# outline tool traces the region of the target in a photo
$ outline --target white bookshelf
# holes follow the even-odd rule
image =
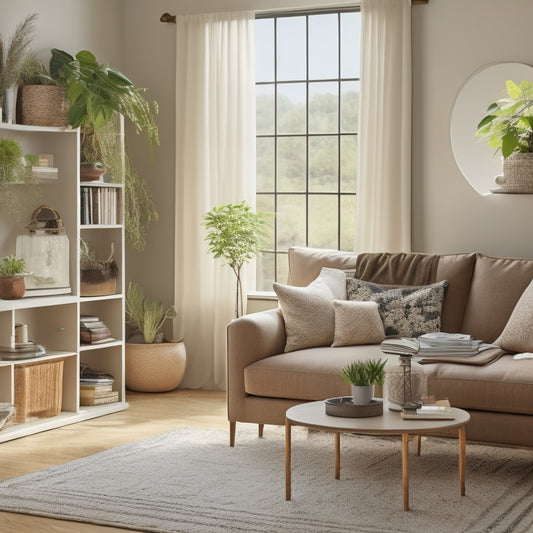
[[[46,347],[46,355],[22,360],[0,360],[0,402],[15,403],[15,369],[17,365],[59,359],[64,360],[61,414],[51,417],[30,419],[25,423],[9,425],[0,431],[0,442],[6,441],[126,409],[124,369],[124,267],[123,188],[122,184],[81,183],[79,174],[80,144],[79,130],[46,127],[0,124],[0,138],[12,138],[22,145],[24,153],[54,154],[54,167],[58,167],[58,180],[42,180],[39,184],[40,198],[33,203],[26,200],[29,195],[18,194],[17,190],[28,185],[13,185],[16,199],[20,196],[20,220],[16,221],[4,212],[0,212],[0,257],[15,253],[17,235],[28,233],[24,226],[35,209],[42,204],[55,208],[59,212],[69,239],[69,264],[71,293],[52,296],[32,296],[17,300],[0,300],[0,346],[10,346],[16,322],[28,323],[29,338]],[[90,243],[99,258],[108,258],[112,241],[119,271],[116,294],[106,296],[80,297],[79,246],[80,237]],[[114,389],[119,392],[119,402],[88,407],[79,405],[79,374],[80,362],[86,363],[92,368],[111,373],[115,379]],[[118,205],[116,224],[81,224],[81,207],[80,192],[82,186],[115,188]],[[108,343],[93,345],[81,345],[79,337],[79,314],[98,315],[110,329],[113,340]]]

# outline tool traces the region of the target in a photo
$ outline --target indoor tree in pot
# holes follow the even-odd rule
[[[354,361],[341,369],[341,375],[344,380],[352,386],[353,403],[357,405],[366,405],[370,403],[374,395],[375,385],[383,386],[385,378],[385,367],[387,360],[377,359],[362,361]]]
[[[488,144],[503,156],[503,176],[497,176],[495,180],[501,189],[492,192],[533,192],[533,83],[524,80],[518,85],[511,80],[507,80],[506,84],[507,96],[489,105],[486,116],[481,120],[477,127],[476,136],[479,140]]]
[[[24,274],[25,262],[23,258],[17,258],[14,254],[0,258],[0,299],[18,299],[22,298],[25,292],[25,285]]]
[[[173,305],[166,308],[159,302],[147,299],[139,285],[134,282],[130,282],[126,294],[126,322],[128,326],[128,336],[125,349],[126,359],[126,387],[130,390],[142,392],[163,392],[172,390],[178,387],[184,375],[186,363],[186,352],[183,340],[166,340],[162,329],[166,321],[176,317],[176,312]]]

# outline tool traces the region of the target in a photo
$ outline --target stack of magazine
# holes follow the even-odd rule
[[[475,355],[482,351],[493,347],[493,345],[485,344],[480,340],[476,340],[470,335],[458,333],[453,333],[435,332],[422,335],[418,338],[420,345],[418,356],[427,357],[458,356],[462,357]]]
[[[396,338],[392,337],[384,340],[381,344],[381,349],[383,353],[389,354],[404,355],[408,355],[412,356],[418,354],[420,346],[419,340],[415,338],[402,337]]]

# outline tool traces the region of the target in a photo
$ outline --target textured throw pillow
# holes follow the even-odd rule
[[[346,273],[341,270],[327,267],[322,267],[319,277],[323,279],[326,283],[332,294],[333,299],[340,300],[347,300],[346,283]]]
[[[514,309],[500,337],[497,341],[502,349],[511,352],[533,352],[533,280],[525,290],[516,304]]]
[[[383,323],[379,314],[377,302],[363,301],[334,300],[335,324],[334,340],[331,346],[344,346],[366,344],[374,344],[381,343],[385,338]]]
[[[325,281],[320,276],[306,287],[296,287],[273,282],[273,288],[276,293],[285,323],[286,339],[285,353],[300,349],[321,346],[328,346],[332,344],[334,333],[334,319],[333,296]]]
[[[378,304],[378,308],[384,327],[386,336],[417,337],[425,333],[439,331],[441,326],[441,315],[443,299],[448,282],[442,281],[423,287],[415,287],[387,289],[375,284],[354,278],[347,278],[347,295],[349,300],[364,301],[373,301]]]

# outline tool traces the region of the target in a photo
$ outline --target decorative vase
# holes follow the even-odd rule
[[[125,352],[125,383],[128,390],[140,392],[166,392],[176,389],[182,381],[186,365],[186,349],[183,341],[147,344],[126,343]]]
[[[351,385],[353,401],[354,405],[365,405],[370,404],[374,395],[375,385],[367,385],[363,386],[359,385]]]
[[[0,298],[8,300],[19,299],[23,297],[25,292],[25,281],[24,276],[20,275],[16,275],[14,276],[4,276],[0,277]]]
[[[11,124],[15,122],[16,112],[16,108],[17,94],[18,88],[16,85],[12,85],[12,86],[6,89],[5,100],[5,111],[6,123]]]

